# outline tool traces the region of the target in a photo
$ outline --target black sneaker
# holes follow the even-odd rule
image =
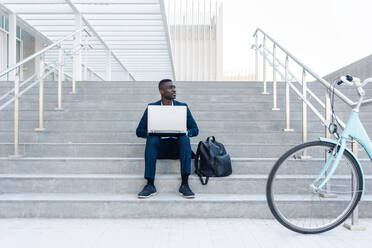
[[[188,184],[182,184],[179,189],[179,194],[184,197],[187,198],[194,198],[195,196],[195,195],[191,190]]]
[[[138,198],[143,199],[143,198],[147,198],[157,194],[157,192],[155,186],[150,184],[146,184],[148,185],[145,185],[142,191],[138,194]]]

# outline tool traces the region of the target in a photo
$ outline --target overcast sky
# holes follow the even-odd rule
[[[321,76],[325,75],[362,58],[372,54],[372,0],[366,0],[239,0],[223,0],[224,38],[224,71],[234,71],[246,68],[253,68],[254,57],[250,47],[254,41],[252,35],[257,27],[261,28],[275,39],[286,49]]]

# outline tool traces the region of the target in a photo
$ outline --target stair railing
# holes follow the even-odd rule
[[[72,62],[72,93],[76,93],[76,81],[75,64],[76,58],[75,53],[82,48],[81,44],[77,44],[76,35],[84,32],[88,33],[85,29],[81,29],[70,34],[28,57],[0,73],[0,78],[11,73],[15,73],[14,88],[0,97],[0,101],[2,101],[12,94],[15,95],[0,106],[0,111],[9,105],[14,102],[14,154],[8,157],[13,158],[19,158],[21,155],[19,151],[19,102],[22,95],[23,95],[35,86],[39,84],[39,127],[34,130],[37,131],[44,131],[44,80],[55,71],[58,71],[58,104],[56,110],[63,110],[62,105],[62,85],[63,77],[66,73],[64,71],[65,64],[64,63],[64,50],[62,46],[65,41],[72,39],[73,41],[71,50]],[[35,59],[39,59],[39,72],[29,77],[20,84],[20,72],[22,65]],[[58,48],[58,61],[53,63],[45,63],[45,54],[55,48]],[[21,87],[25,87],[26,89],[20,90]],[[30,84],[26,86],[29,82]]]
[[[302,101],[302,141],[307,143],[307,108],[309,107],[312,111],[320,120],[323,124],[325,128],[325,137],[330,138],[329,128],[331,117],[331,103],[328,91],[331,87],[330,83],[322,78],[288,51],[275,40],[261,29],[257,28],[253,35],[255,43],[252,47],[255,51],[255,63],[256,81],[259,77],[259,55],[263,56],[262,63],[263,90],[262,94],[269,94],[267,90],[267,75],[266,62],[273,67],[273,111],[280,110],[277,107],[277,82],[276,75],[279,74],[285,83],[285,111],[286,121],[284,131],[287,132],[293,131],[290,125],[290,88]],[[315,79],[315,81],[325,86],[325,104],[307,87],[307,76],[310,75]],[[354,102],[338,90],[334,88],[334,92],[337,97],[349,106],[352,107],[356,106],[357,102]],[[300,80],[289,68],[289,64],[290,60],[300,67],[302,74]],[[347,226],[357,226],[359,221],[358,207],[356,207],[351,217],[351,225]],[[319,112],[310,101],[308,94],[315,99],[324,111],[324,115]],[[358,152],[358,144],[354,139],[352,142],[352,150],[356,155]],[[285,55],[285,61],[280,61],[277,55],[277,48]],[[334,116],[343,129],[345,127],[344,123],[338,116]],[[301,91],[295,87],[294,83],[301,85],[303,91]],[[267,40],[271,41],[272,49],[271,51],[267,45]],[[262,36],[262,44],[259,44],[259,36]],[[280,70],[284,70],[284,73]]]
[[[263,58],[263,90],[262,94],[268,94],[267,89],[267,76],[266,63],[269,63],[273,68],[273,110],[278,110],[277,105],[277,84],[276,75],[279,74],[286,83],[285,97],[286,115],[286,120],[285,131],[291,131],[290,122],[290,90],[291,88],[302,101],[303,105],[302,112],[302,122],[303,142],[307,142],[307,107],[309,107],[325,126],[327,133],[328,129],[330,116],[321,114],[313,104],[309,101],[310,99],[308,95],[315,99],[322,108],[330,110],[330,106],[327,91],[325,95],[325,103],[310,90],[307,86],[306,76],[310,75],[323,85],[328,90],[331,84],[319,76],[284,48],[275,40],[262,30],[258,28],[253,35],[255,38],[255,45],[252,46],[256,53],[256,72],[257,74],[259,65],[257,60],[260,54]],[[335,95],[344,102],[351,107],[357,104],[351,100],[338,90],[335,88]],[[300,67],[302,72],[302,77],[298,78],[289,68],[289,59]],[[285,60],[283,63],[276,55],[276,50],[279,49],[285,54]],[[272,45],[272,52],[267,47],[267,40],[271,41]],[[293,83],[296,83],[302,86],[302,91],[298,90]],[[258,44],[259,35],[262,35],[262,45]],[[341,119],[337,117],[341,125],[341,126],[345,126]],[[255,78],[258,79],[258,73]],[[283,74],[280,69],[284,70]]]

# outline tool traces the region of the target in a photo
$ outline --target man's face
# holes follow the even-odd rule
[[[176,87],[174,83],[169,81],[169,82],[164,83],[160,89],[159,89],[161,96],[168,100],[172,100],[176,98]]]

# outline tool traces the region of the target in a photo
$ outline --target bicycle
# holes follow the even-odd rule
[[[269,175],[266,187],[266,196],[269,207],[275,218],[284,226],[293,231],[305,234],[312,234],[324,232],[333,229],[345,221],[351,214],[361,199],[364,189],[364,176],[360,162],[353,152],[347,147],[346,143],[351,138],[355,139],[365,150],[372,162],[372,144],[359,118],[359,107],[372,103],[372,99],[364,100],[365,92],[363,88],[367,83],[372,82],[372,78],[368,78],[361,83],[359,79],[348,75],[343,77],[338,81],[334,81],[329,91],[331,99],[332,121],[328,128],[331,133],[335,136],[336,140],[324,138],[298,145],[283,154],[274,165]],[[348,121],[341,135],[337,131],[337,119],[334,109],[334,90],[337,85],[345,84],[356,88],[360,98],[354,105]]]

